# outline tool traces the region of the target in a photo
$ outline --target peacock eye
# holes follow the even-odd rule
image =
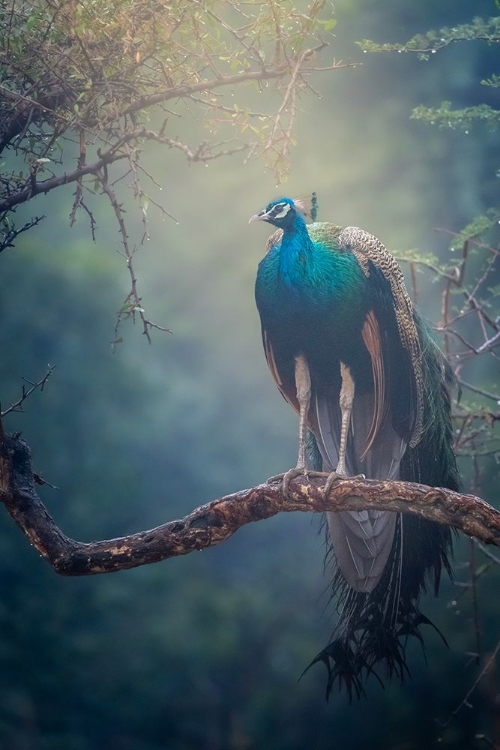
[[[280,219],[285,217],[291,209],[291,205],[287,203],[279,203],[274,207],[273,212],[273,219]]]

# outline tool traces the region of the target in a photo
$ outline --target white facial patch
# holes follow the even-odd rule
[[[273,213],[273,218],[276,219],[280,219],[285,217],[290,210],[292,205],[285,203],[279,213]],[[278,206],[275,207],[278,208]]]

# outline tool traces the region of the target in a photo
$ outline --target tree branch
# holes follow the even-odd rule
[[[264,484],[217,499],[194,510],[182,519],[169,522],[154,529],[115,539],[88,543],[78,542],[66,536],[57,526],[36,493],[29,448],[24,441],[12,436],[3,436],[0,447],[0,499],[31,543],[59,574],[74,576],[114,572],[156,562],[216,545],[232,536],[243,525],[268,518],[282,512],[313,512],[376,509],[411,513],[461,530],[485,543],[500,546],[500,513],[477,497],[412,483],[353,479],[340,480],[332,489],[329,498],[324,498],[323,491],[326,477],[300,477],[291,481],[289,498],[284,497],[281,482]]]
[[[19,412],[23,411],[23,406],[24,402],[35,390],[39,389],[43,392],[45,384],[51,375],[55,367],[49,365],[46,374],[41,379],[36,382],[29,381],[25,378],[22,379],[28,384],[29,388],[23,385],[21,395],[17,401],[13,403],[11,403],[9,407],[3,411],[2,411],[0,403],[0,418],[2,418],[8,414],[14,412]]]
[[[116,161],[126,158],[126,154],[120,152],[116,153],[116,147],[103,154],[96,162],[52,178],[32,184],[15,194],[6,198],[0,202],[0,213],[11,210],[16,206],[20,204],[28,201],[32,198],[42,193],[47,193],[56,188],[76,181],[89,174],[94,174],[104,167]]]

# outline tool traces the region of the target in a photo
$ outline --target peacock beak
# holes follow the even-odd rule
[[[258,213],[254,215],[249,219],[249,223],[252,223],[253,221],[260,220],[266,220],[266,209],[262,210]]]

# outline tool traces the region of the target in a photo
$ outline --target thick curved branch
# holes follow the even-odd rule
[[[29,448],[23,440],[4,435],[0,451],[0,497],[12,517],[32,544],[59,574],[74,576],[114,572],[156,562],[213,546],[229,538],[243,525],[268,518],[282,512],[316,512],[349,510],[377,509],[413,513],[434,521],[452,526],[489,544],[500,546],[500,513],[477,497],[412,483],[354,479],[344,479],[332,488],[329,498],[324,498],[323,491],[326,476],[308,479],[299,477],[291,482],[289,499],[283,496],[281,482],[261,485],[220,498],[196,509],[182,519],[169,522],[154,529],[115,539],[88,543],[78,542],[66,536],[57,526],[36,493]]]

